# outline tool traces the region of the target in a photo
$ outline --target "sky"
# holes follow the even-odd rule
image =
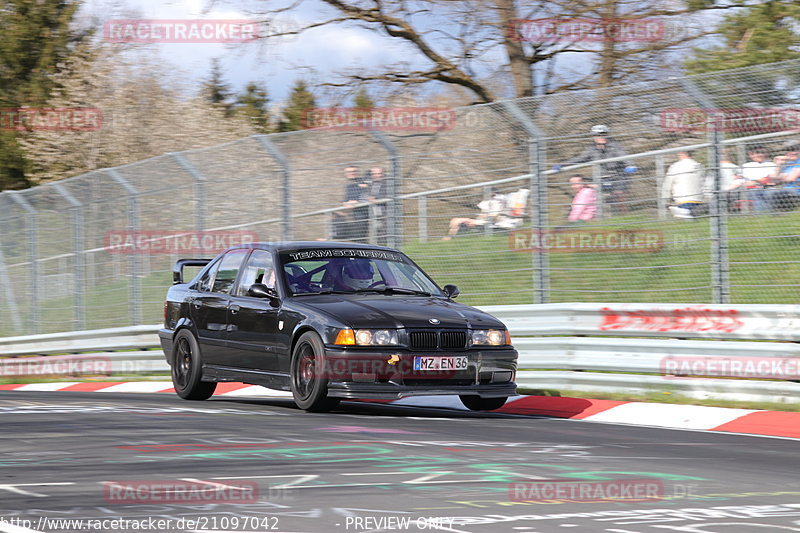
[[[189,44],[163,44],[149,45],[158,53],[165,63],[174,65],[199,85],[208,77],[212,59],[218,57],[226,80],[236,91],[240,90],[251,80],[266,86],[273,102],[285,99],[293,82],[300,77],[314,81],[308,71],[300,68],[305,65],[314,65],[318,79],[331,80],[334,72],[343,68],[376,66],[393,62],[402,56],[402,50],[374,33],[363,29],[334,26],[314,29],[300,36],[274,41],[230,45],[213,43]],[[247,1],[212,2],[205,0],[84,0],[82,16],[101,21],[112,19],[255,19],[246,9]],[[291,28],[317,18],[313,12],[307,12],[305,20],[299,19],[305,15],[302,11],[278,17],[273,26]]]

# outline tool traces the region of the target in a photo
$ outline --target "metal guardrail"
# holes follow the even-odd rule
[[[790,342],[800,340],[800,306],[784,305],[609,304],[572,304],[482,306],[509,327],[520,355],[517,383],[523,387],[541,389],[567,389],[610,392],[673,392],[692,397],[762,401],[800,401],[800,383],[761,379],[689,378],[675,377],[669,362],[678,360],[761,361],[800,360],[800,343]],[[52,354],[80,354],[109,362],[112,374],[168,372],[157,335],[160,324],[64,333],[0,338],[0,357],[14,357],[16,361],[24,361],[29,356]],[[704,374],[702,370],[691,375],[719,375],[712,372]]]

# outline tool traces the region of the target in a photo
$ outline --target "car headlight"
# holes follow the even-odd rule
[[[510,344],[510,336],[506,330],[489,329],[491,330],[474,330],[472,333],[472,345],[478,345],[501,346]]]
[[[335,344],[368,346],[399,345],[397,334],[396,330],[382,329],[360,329],[354,331],[350,329],[342,329],[338,335]]]

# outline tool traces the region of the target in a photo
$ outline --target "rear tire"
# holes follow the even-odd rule
[[[508,398],[506,397],[495,397],[485,398],[473,395],[461,395],[459,397],[464,406],[473,411],[487,411],[499,409],[501,407],[505,404]]]
[[[328,398],[327,393],[327,385],[328,381],[325,377],[324,345],[318,334],[309,331],[303,334],[298,340],[293,351],[291,362],[291,389],[295,403],[301,409],[311,412],[326,412],[338,406],[340,402],[340,398]]]
[[[176,335],[173,342],[173,358],[171,369],[173,385],[178,396],[187,400],[205,400],[212,396],[216,388],[216,382],[207,382],[201,381],[202,369],[202,359],[198,342],[190,331],[182,328]]]

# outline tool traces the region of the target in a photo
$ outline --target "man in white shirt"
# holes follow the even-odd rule
[[[761,212],[769,210],[770,206],[766,192],[766,187],[773,186],[778,170],[777,165],[768,159],[769,155],[768,151],[762,146],[758,146],[751,148],[748,152],[748,156],[750,161],[742,165],[742,176],[745,182],[745,185],[753,202],[756,211]]]
[[[662,187],[662,197],[675,204],[669,208],[677,218],[694,218],[705,205],[703,192],[704,178],[704,171],[703,166],[692,158],[692,151],[680,151],[678,155],[678,160],[669,167]]]

